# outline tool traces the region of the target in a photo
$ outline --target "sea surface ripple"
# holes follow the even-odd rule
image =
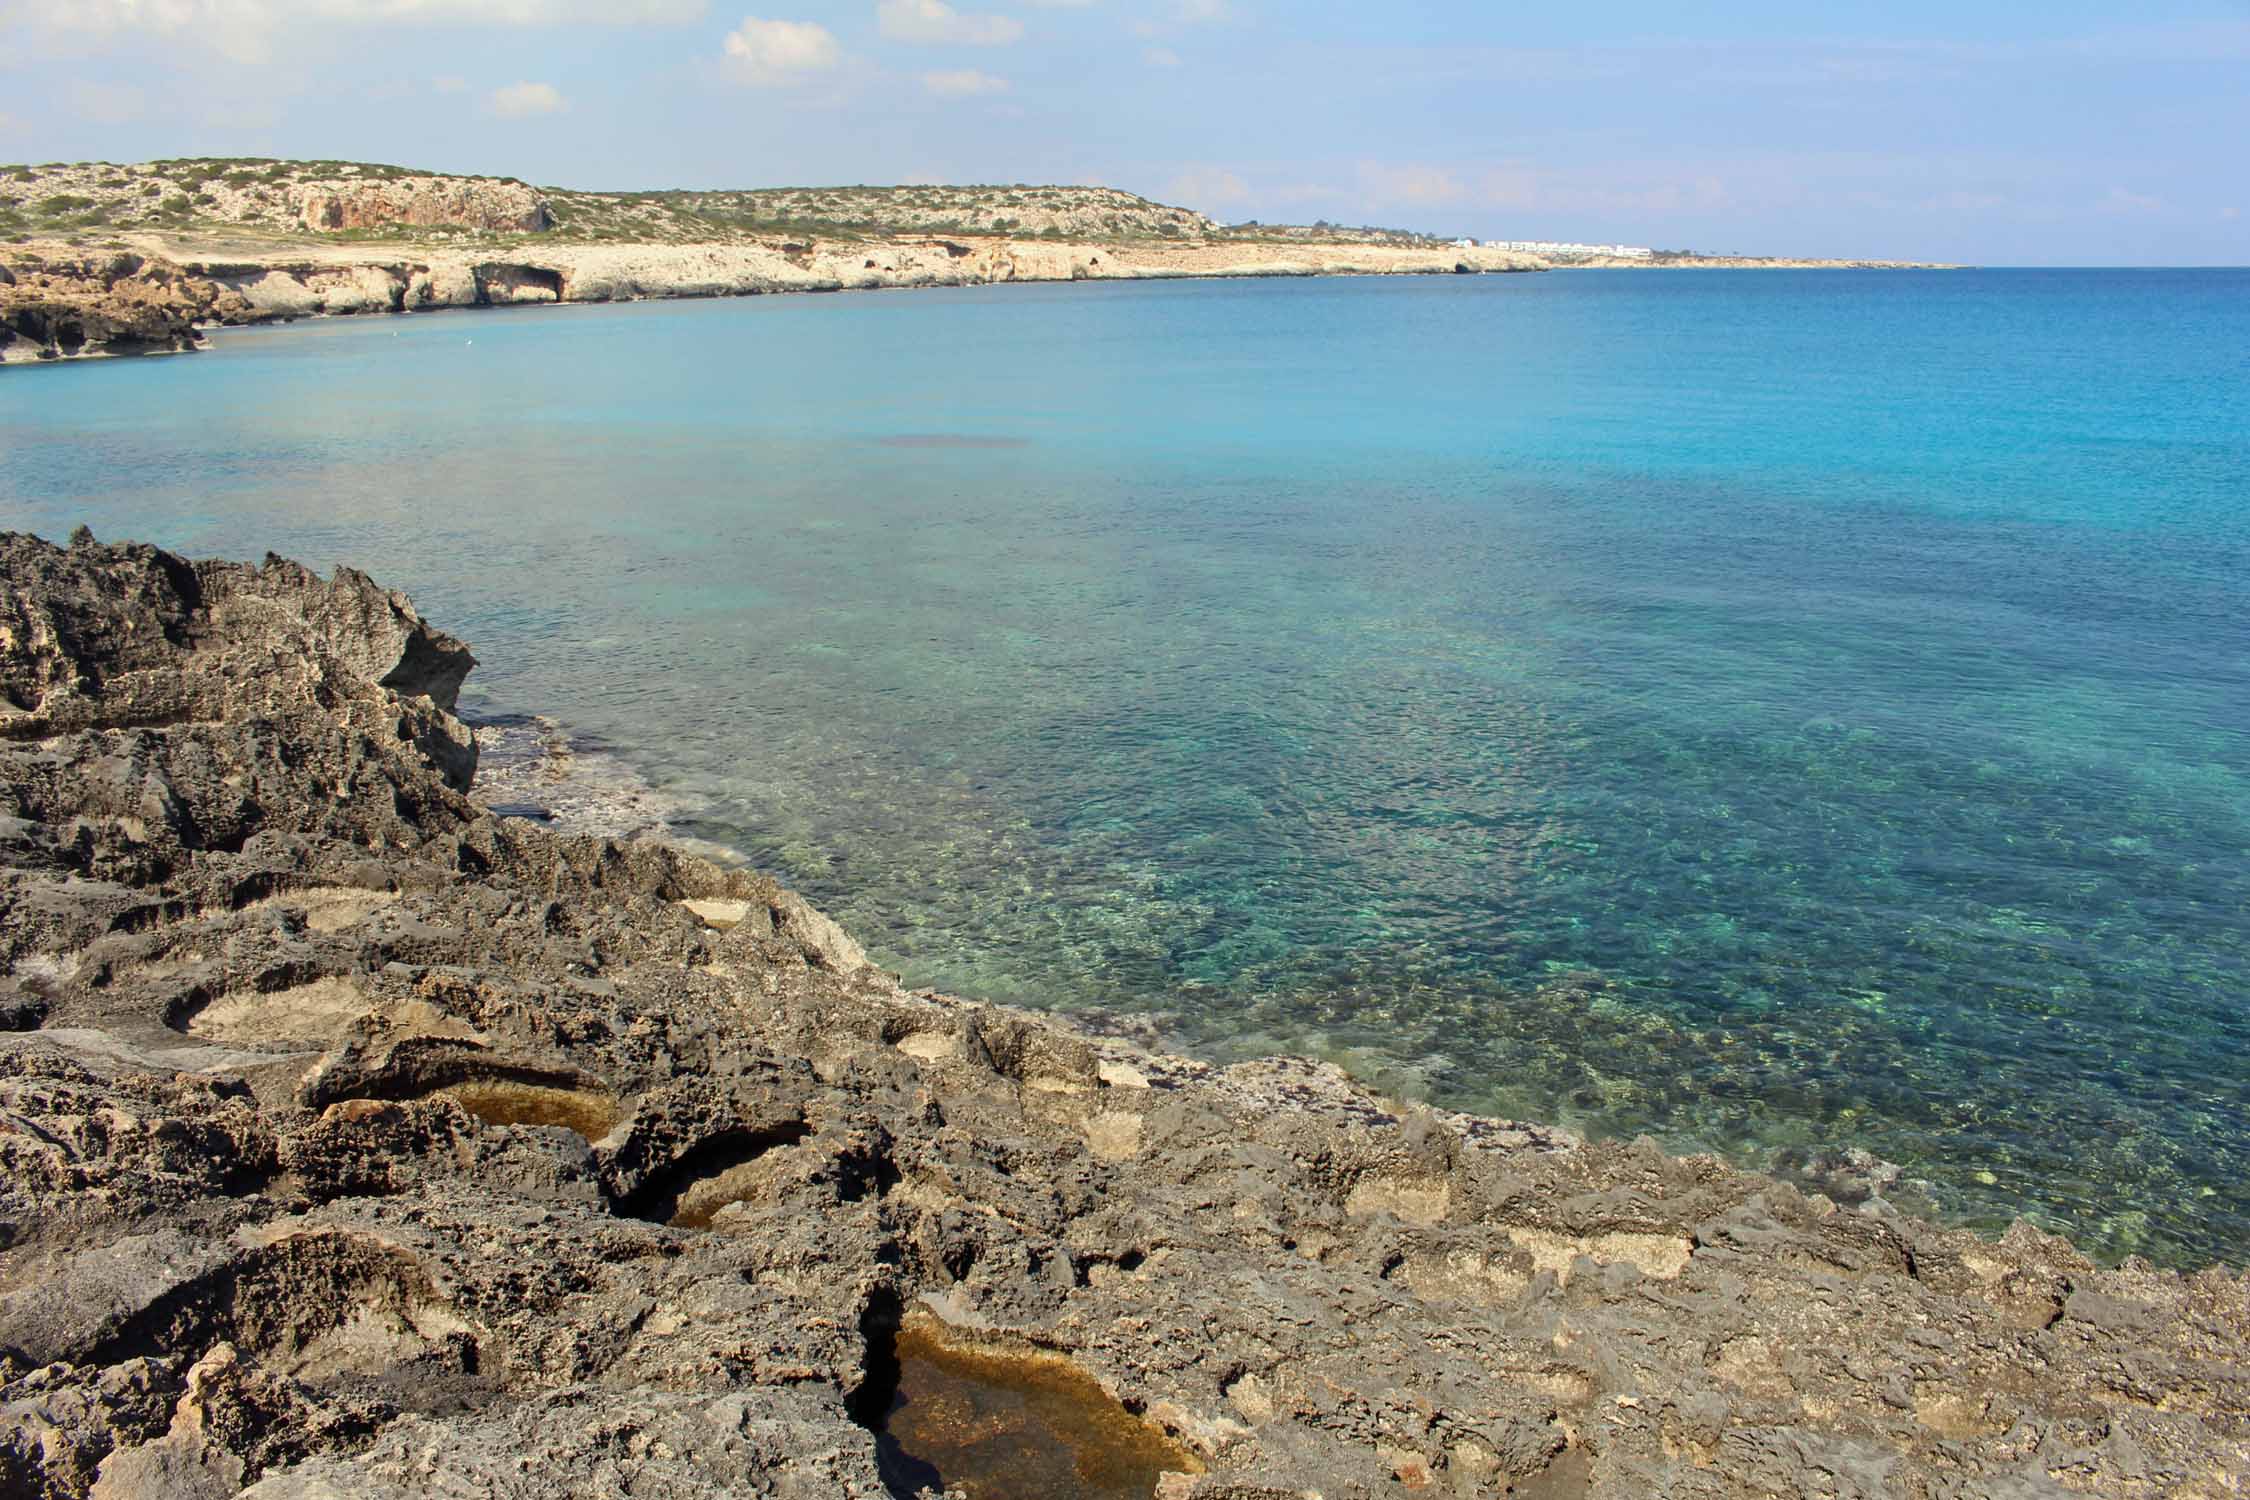
[[[2022,1213],[2108,1256],[2250,1259],[2250,272],[1596,273],[1446,279],[1083,285],[345,320],[220,335],[211,353],[0,375],[0,525],[365,567],[478,648],[475,706],[551,716],[643,777],[686,833],[727,845],[807,891],[913,981],[1017,1003],[1160,1013],[1173,1039],[1221,1054],[1312,1050],[1443,1104],[1636,1134],[1808,1174],[1848,1146],[1902,1167],[1890,1194],[1987,1228]]]

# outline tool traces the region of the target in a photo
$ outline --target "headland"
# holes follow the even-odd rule
[[[1535,255],[1396,230],[1221,224],[1204,215],[1108,188],[1011,186],[789,189],[608,193],[534,187],[511,179],[451,176],[362,163],[192,159],[123,165],[92,163],[0,167],[0,363],[195,349],[209,326],[464,307],[1109,279],[1468,274],[1549,270],[1557,263]],[[1585,265],[1892,267],[1903,263],[1783,261],[1673,254],[1646,261],[1586,259]]]

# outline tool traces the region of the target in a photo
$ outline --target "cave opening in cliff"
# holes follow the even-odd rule
[[[561,302],[567,298],[567,283],[562,272],[550,268],[519,263],[489,263],[476,267],[477,302],[481,305],[500,305],[529,302]]]
[[[877,1303],[861,1318],[867,1345],[866,1379],[847,1403],[853,1419],[876,1434],[878,1469],[895,1500],[954,1491],[976,1500],[1150,1500],[1163,1474],[1199,1471],[1194,1458],[1126,1408],[1087,1373],[1056,1354],[1016,1352],[958,1341],[939,1321],[922,1313],[902,1319],[896,1305]]]

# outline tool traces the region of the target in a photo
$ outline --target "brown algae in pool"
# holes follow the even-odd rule
[[[1200,1463],[1111,1398],[1092,1377],[1056,1355],[1011,1354],[953,1344],[919,1317],[901,1327],[894,1343],[898,1384],[877,1437],[879,1467],[895,1496],[957,1489],[974,1500],[1149,1500],[1162,1474],[1200,1471]]]
[[[480,1080],[450,1085],[434,1091],[434,1095],[451,1098],[477,1119],[489,1125],[558,1127],[571,1130],[590,1142],[608,1134],[620,1117],[616,1101],[605,1094],[592,1091],[497,1080]]]

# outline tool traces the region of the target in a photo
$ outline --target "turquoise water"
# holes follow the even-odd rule
[[[1286,1047],[1336,1056],[1400,1093],[1781,1164],[1851,1145],[1906,1167],[1948,1216],[1989,1227],[2023,1213],[2108,1255],[2250,1260],[2250,272],[1680,273],[1026,287],[339,321],[221,335],[215,353],[0,375],[0,525],[365,566],[479,648],[478,705],[551,713],[682,800],[684,830],[731,845],[819,899],[911,981],[1023,1003],[1163,1014],[1169,1037],[1225,1055]]]

